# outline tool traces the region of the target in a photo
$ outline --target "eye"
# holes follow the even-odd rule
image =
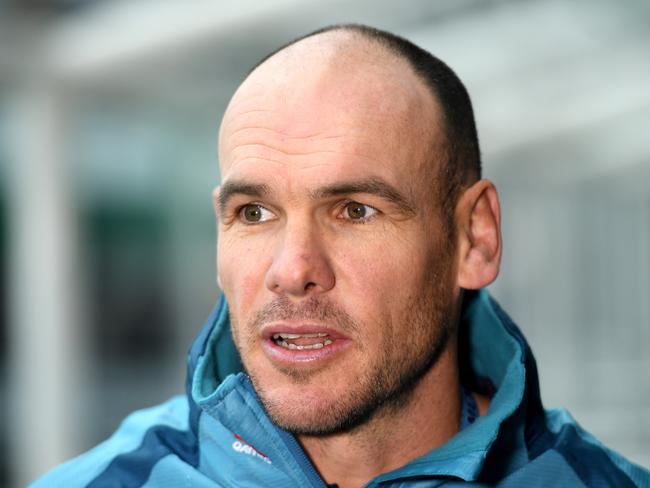
[[[363,223],[367,221],[377,214],[378,212],[376,209],[368,205],[353,201],[346,204],[344,208],[344,214],[341,218],[352,221],[356,223]]]
[[[240,219],[247,224],[255,224],[264,222],[270,220],[274,218],[274,214],[270,211],[261,205],[257,204],[247,204],[242,207],[239,212]]]

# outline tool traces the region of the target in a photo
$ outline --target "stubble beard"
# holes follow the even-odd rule
[[[273,422],[281,428],[297,435],[324,436],[354,431],[374,418],[392,414],[406,405],[420,381],[434,366],[449,344],[453,329],[454,307],[449,288],[443,288],[444,280],[439,276],[433,276],[434,285],[429,293],[423,293],[405,307],[404,321],[411,325],[397,329],[398,333],[408,330],[409,337],[400,337],[391,333],[396,331],[392,324],[381,324],[384,335],[379,354],[367,366],[363,374],[352,383],[344,395],[333,398],[311,415],[303,415],[295,403],[301,401],[299,393],[292,399],[276,400],[269,392],[273,386],[264,384],[258,372],[247,367],[246,354],[242,354],[243,363],[264,408]],[[238,349],[242,352],[240,341],[250,341],[263,323],[272,320],[287,320],[291,319],[316,320],[334,324],[341,332],[353,335],[362,328],[347,313],[322,299],[313,298],[302,304],[296,305],[281,297],[260,311],[246,327],[248,337],[235,339]],[[278,370],[292,380],[298,391],[301,385],[307,385],[320,371],[283,368]],[[230,316],[234,331],[238,328]]]

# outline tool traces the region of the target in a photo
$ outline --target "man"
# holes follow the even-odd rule
[[[257,66],[235,93],[223,118],[218,142],[222,181],[213,198],[219,222],[218,277],[225,295],[193,346],[189,358],[188,394],[156,408],[133,414],[110,440],[40,480],[35,486],[276,486],[280,487],[451,486],[473,481],[483,486],[639,486],[650,483],[650,474],[600,445],[563,411],[543,412],[534,359],[518,329],[483,289],[497,277],[501,253],[500,213],[496,187],[480,177],[480,157],[471,104],[462,83],[445,64],[401,38],[363,26],[340,26],[313,33],[277,51]]]

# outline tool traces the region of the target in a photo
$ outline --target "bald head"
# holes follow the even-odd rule
[[[395,73],[401,71],[404,78],[410,78],[413,82],[415,74],[406,61],[397,56],[386,47],[354,30],[344,29],[336,29],[319,32],[299,39],[276,51],[257,64],[242,85],[246,85],[250,78],[278,85],[284,83],[292,91],[301,80],[294,77],[316,76],[337,70],[351,80],[365,72],[370,77],[375,76],[375,82],[382,81],[379,77],[387,75],[394,79]]]
[[[227,115],[242,103],[267,105],[274,102],[291,106],[308,101],[312,104],[319,104],[329,97],[347,98],[347,102],[358,106],[379,94],[383,96],[390,89],[398,90],[391,98],[408,95],[403,101],[407,105],[414,95],[426,95],[423,83],[419,81],[406,62],[394,56],[387,50],[370,42],[351,31],[328,31],[296,42],[279,51],[257,66],[243,82],[231,100]],[[393,103],[393,108],[398,108],[401,103]],[[302,106],[302,113],[308,107]],[[385,100],[383,106],[391,101]]]
[[[325,28],[293,41],[267,56],[254,68],[234,95],[225,116],[220,137],[221,154],[232,141],[227,129],[232,119],[265,110],[270,114],[280,107],[293,116],[284,117],[285,126],[277,128],[292,137],[305,137],[308,125],[305,120],[309,113],[319,115],[332,106],[339,106],[340,116],[330,118],[331,129],[348,130],[374,127],[387,151],[404,151],[400,146],[408,140],[422,165],[420,178],[428,179],[431,191],[450,219],[460,190],[480,177],[480,158],[471,104],[465,88],[453,72],[444,63],[408,41],[388,33],[359,25],[346,25]],[[343,124],[353,109],[362,122],[354,127]]]
[[[319,133],[331,138],[346,135],[362,143],[357,147],[347,149],[363,153],[363,144],[373,144],[372,137],[381,142],[386,154],[402,153],[406,150],[418,152],[418,161],[432,160],[431,150],[440,151],[440,142],[444,137],[440,122],[440,110],[424,84],[413,72],[405,61],[393,55],[384,48],[349,31],[330,31],[303,39],[278,52],[256,68],[241,85],[233,97],[224,117],[220,143],[223,155],[234,144],[239,144],[238,135],[231,130],[252,123],[267,124],[286,137],[295,139],[306,138]],[[408,148],[399,147],[408,136],[418,143]],[[418,141],[431,141],[424,145]]]

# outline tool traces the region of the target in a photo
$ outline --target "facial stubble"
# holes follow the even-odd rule
[[[270,393],[274,385],[266,385],[260,373],[248,365],[245,350],[242,356],[243,364],[267,413],[276,425],[297,435],[323,436],[352,431],[380,416],[391,415],[409,402],[416,387],[422,379],[434,366],[448,345],[453,329],[454,305],[444,272],[432,274],[429,293],[422,293],[404,307],[406,321],[410,327],[395,329],[392,323],[377,325],[377,330],[382,329],[383,339],[379,352],[367,366],[362,374],[352,382],[344,395],[328,399],[326,406],[305,417],[295,405],[301,401],[300,391],[301,385],[308,385],[321,370],[277,369],[296,385],[296,395],[291,399],[276,400]],[[261,325],[272,320],[315,320],[331,324],[343,333],[355,337],[362,328],[349,314],[322,298],[312,298],[301,304],[295,305],[283,297],[279,297],[261,310],[246,326],[243,337],[234,336],[238,348],[242,354],[242,342],[252,345]],[[235,333],[239,329],[231,313],[231,321]],[[398,336],[398,332],[408,330],[408,338]],[[358,345],[361,353],[369,353],[363,350],[363,343],[359,340]]]

